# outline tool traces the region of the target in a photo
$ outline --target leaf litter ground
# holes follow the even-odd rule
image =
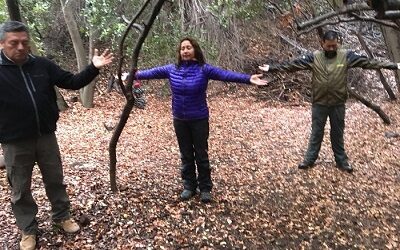
[[[251,93],[257,90],[238,87],[234,92],[225,84],[210,90],[209,103],[211,116],[210,127],[209,152],[212,168],[214,202],[202,205],[198,196],[187,202],[178,201],[181,188],[178,148],[173,129],[170,108],[170,98],[154,94],[148,94],[148,105],[145,110],[134,110],[118,143],[117,177],[120,191],[114,195],[109,189],[108,144],[112,134],[106,127],[114,127],[124,104],[122,97],[115,93],[97,96],[94,109],[83,109],[79,103],[71,103],[71,108],[61,114],[57,133],[64,164],[65,180],[71,200],[73,216],[85,225],[78,235],[66,235],[52,226],[50,214],[51,209],[45,194],[39,170],[35,168],[32,185],[33,193],[39,207],[38,219],[40,226],[38,249],[351,249],[398,249],[400,245],[400,137],[385,137],[386,132],[400,133],[400,102],[382,103],[382,108],[392,119],[392,125],[385,126],[376,114],[361,104],[349,101],[347,105],[345,141],[347,151],[355,171],[351,175],[335,168],[329,137],[329,125],[327,125],[319,159],[315,167],[306,171],[297,169],[306,148],[310,130],[310,104],[290,105],[260,101]],[[19,234],[12,215],[5,172],[1,169],[0,244],[4,249],[18,249]]]

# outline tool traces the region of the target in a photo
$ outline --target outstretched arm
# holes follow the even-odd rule
[[[382,69],[380,68],[395,70],[400,69],[400,63],[386,62],[382,62],[375,59],[369,59],[368,57],[358,54],[353,51],[349,51],[347,54],[347,59],[349,67],[353,68],[354,67],[360,67],[364,69]]]
[[[164,79],[169,77],[169,73],[172,67],[174,67],[174,65],[170,64],[171,65],[166,65],[153,68],[144,70],[140,70],[136,72],[135,77],[135,79],[140,80],[160,79]]]
[[[272,72],[285,71],[292,72],[302,70],[311,70],[314,60],[314,56],[313,54],[309,54],[301,57],[293,61],[280,64],[275,64],[271,65],[265,64],[261,66],[259,66],[259,69],[265,72]]]

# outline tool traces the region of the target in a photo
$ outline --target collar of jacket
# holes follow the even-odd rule
[[[1,50],[0,55],[0,65],[2,66],[6,66],[17,65],[12,61],[4,54],[3,50]],[[28,59],[23,65],[30,63],[34,60],[35,57],[31,54],[28,54]]]
[[[182,61],[180,65],[181,66],[187,66],[199,64],[200,63],[196,60],[190,60],[186,61]]]

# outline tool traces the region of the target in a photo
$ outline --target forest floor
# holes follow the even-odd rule
[[[400,102],[381,102],[381,108],[393,119],[390,126],[384,125],[376,113],[359,103],[350,100],[347,104],[345,140],[346,149],[355,170],[352,174],[341,171],[335,167],[329,139],[329,122],[326,127],[324,142],[316,166],[308,170],[296,169],[307,146],[311,124],[310,103],[285,104],[262,101],[254,94],[256,87],[239,87],[234,91],[221,82],[209,90],[210,123],[209,153],[212,166],[213,190],[214,202],[202,205],[198,196],[186,202],[179,201],[181,186],[178,148],[173,129],[170,108],[170,97],[157,94],[147,95],[148,104],[145,110],[134,110],[119,141],[117,151],[118,155],[117,172],[119,192],[110,192],[108,146],[112,133],[104,127],[116,125],[125,100],[115,92],[97,96],[94,109],[85,109],[78,103],[69,103],[71,108],[61,114],[57,132],[64,165],[65,181],[71,201],[73,216],[78,220],[85,217],[91,222],[75,235],[67,235],[53,227],[50,214],[51,209],[45,194],[39,170],[35,167],[32,184],[33,194],[39,206],[38,220],[40,227],[38,238],[38,249],[400,249],[400,137],[386,137],[387,132],[400,133]],[[9,199],[10,194],[4,170],[0,170],[0,249],[17,249],[20,236],[12,214]]]

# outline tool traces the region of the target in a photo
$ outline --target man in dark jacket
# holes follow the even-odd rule
[[[75,75],[62,69],[47,59],[29,54],[30,48],[30,37],[28,29],[23,23],[12,21],[7,21],[0,26],[0,44],[2,48],[0,55],[0,140],[4,155],[8,181],[11,187],[12,194],[11,201],[12,209],[15,216],[17,225],[23,234],[20,244],[20,249],[34,249],[36,244],[36,235],[38,227],[36,216],[38,209],[31,192],[31,180],[33,167],[37,163],[40,169],[47,195],[52,207],[52,220],[67,232],[74,233],[80,229],[78,224],[70,216],[70,203],[63,180],[63,173],[60,154],[55,133],[57,121],[59,117],[54,86],[69,89],[79,89],[90,83],[99,74],[99,69],[112,62],[113,56],[107,50],[100,55],[95,51],[92,61],[83,71]]]
[[[265,65],[258,67],[262,70],[267,72],[309,70],[313,71],[312,80],[312,129],[307,152],[304,161],[298,165],[298,168],[305,169],[313,166],[318,156],[323,138],[327,117],[329,117],[331,128],[330,134],[332,147],[337,167],[348,172],[352,172],[353,168],[348,162],[348,158],[345,152],[344,146],[345,108],[345,103],[348,97],[347,86],[347,73],[349,68],[358,67],[365,69],[378,69],[382,68],[394,70],[400,69],[400,64],[381,62],[374,60],[369,60],[367,57],[356,54],[355,52],[343,49],[339,49],[338,34],[334,31],[327,31],[324,35],[321,43],[323,50],[304,56],[294,61],[277,65]]]

